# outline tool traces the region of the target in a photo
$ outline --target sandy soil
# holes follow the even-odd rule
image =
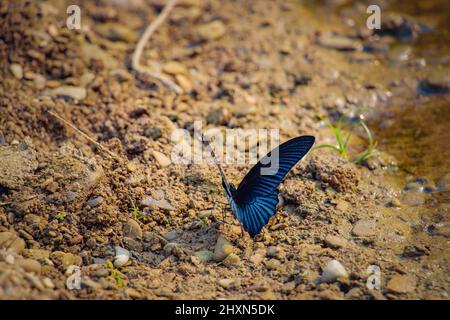
[[[153,78],[140,76],[130,70],[130,58],[140,34],[162,9],[165,1],[105,1],[82,1],[82,30],[68,30],[65,26],[67,14],[65,1],[2,1],[0,5],[0,70],[2,78],[0,96],[0,298],[51,299],[425,299],[448,299],[449,281],[448,220],[449,200],[448,132],[435,127],[440,147],[440,156],[429,156],[425,165],[429,170],[417,169],[418,157],[427,152],[404,147],[418,139],[397,140],[410,123],[423,124],[415,117],[398,125],[400,105],[413,105],[419,95],[429,105],[443,104],[432,120],[445,125],[447,116],[449,80],[440,67],[449,63],[448,55],[441,55],[430,64],[408,50],[425,29],[420,19],[404,14],[384,20],[382,32],[375,34],[364,27],[365,6],[338,1],[331,8],[311,7],[310,2],[268,1],[208,1],[182,0],[146,46],[141,63],[177,83],[184,91],[178,95]],[[326,149],[316,150],[294,168],[280,187],[282,199],[278,212],[257,238],[241,237],[239,223],[231,216],[216,167],[207,165],[183,165],[170,163],[171,133],[178,128],[191,130],[194,120],[202,120],[206,128],[280,128],[282,141],[305,133],[316,136],[317,144],[335,142],[330,130],[316,116],[320,114],[336,121],[341,115],[354,130],[349,149],[350,159],[365,147],[365,135],[359,126],[350,124],[363,115],[379,139],[381,152],[359,166]],[[56,112],[115,154],[109,155],[46,111]],[[224,166],[229,179],[237,184],[250,166]],[[81,288],[70,290],[65,282],[74,270],[73,266],[80,266]],[[380,289],[372,288],[366,284],[373,266],[380,267]],[[124,266],[115,257],[115,246],[129,250],[131,257]],[[395,12],[395,5],[386,7],[387,12]],[[430,29],[440,29],[438,19]],[[427,93],[418,93],[418,84]]]

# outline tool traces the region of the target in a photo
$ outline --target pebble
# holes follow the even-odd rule
[[[444,192],[450,191],[450,173],[448,173],[444,175],[438,180],[437,185],[439,191]]]
[[[231,253],[223,260],[223,264],[228,267],[230,267],[235,266],[239,264],[241,260],[239,256],[237,254],[233,253]]]
[[[231,113],[228,109],[224,108],[218,108],[211,111],[207,114],[206,120],[209,124],[220,125],[226,125],[230,122],[231,118]]]
[[[214,254],[212,251],[206,250],[202,250],[194,253],[194,256],[198,258],[201,261],[205,263],[213,260]]]
[[[130,252],[124,248],[120,247],[121,246],[116,246],[115,249],[114,266],[117,267],[121,267],[127,264],[129,260],[130,256]]]
[[[449,68],[433,68],[433,69],[426,79],[422,80],[422,84],[425,88],[429,89],[430,93],[450,93],[450,72]]]
[[[337,50],[346,51],[362,50],[363,46],[361,42],[344,36],[338,35],[334,35],[330,33],[324,33],[319,36],[318,41],[319,44],[324,47]]]
[[[155,159],[162,168],[168,167],[171,163],[171,161],[167,156],[162,153],[158,151],[153,150],[152,154]]]
[[[18,261],[18,265],[27,272],[33,272],[37,274],[40,274],[41,272],[41,266],[39,262],[35,260],[31,259],[23,259]]]
[[[268,248],[266,255],[269,257],[281,259],[283,259],[285,256],[286,255],[283,249],[279,247],[273,246],[272,246]]]
[[[163,65],[162,70],[166,73],[173,75],[186,74],[187,72],[187,68],[182,63],[175,61],[169,61]]]
[[[229,289],[233,284],[234,286],[235,280],[233,279],[220,279],[219,281],[218,279],[218,283],[222,288],[226,289]]]
[[[50,254],[50,258],[53,262],[62,266],[65,271],[69,266],[73,265],[80,266],[82,263],[82,258],[79,256],[75,255],[71,253],[67,253],[60,251],[55,251]]]
[[[396,275],[389,280],[387,284],[387,289],[392,292],[399,293],[409,293],[414,291],[415,289],[416,283],[414,278],[410,276],[406,275]]]
[[[129,43],[135,42],[137,40],[137,36],[136,32],[122,24],[116,23],[107,23],[98,25],[96,30],[103,36],[107,38],[108,40],[113,41],[120,41],[124,42]]]
[[[100,196],[97,197],[93,198],[92,198],[87,201],[87,205],[88,205],[92,208],[94,208],[98,206],[103,202],[104,198]]]
[[[0,248],[10,249],[14,250],[18,253],[21,253],[25,248],[25,241],[19,237],[15,234],[11,232],[5,231],[7,232],[0,232]]]
[[[81,286],[85,287],[86,288],[90,289],[94,291],[98,291],[98,290],[102,289],[102,285],[99,283],[94,281],[87,277],[82,277],[80,282]]]
[[[19,80],[23,78],[23,69],[21,65],[13,63],[13,64],[10,65],[10,70],[12,74],[13,74],[15,78],[19,79]]]
[[[334,249],[342,248],[347,246],[347,240],[341,237],[332,235],[327,235],[325,239],[325,243],[331,248],[336,248]]]
[[[85,99],[87,94],[87,90],[86,89],[82,87],[70,86],[62,86],[57,88],[51,89],[45,91],[44,94],[53,97],[67,97],[76,100],[80,101]]]
[[[226,27],[223,22],[219,20],[216,20],[209,23],[205,24],[204,24],[198,27],[197,31],[199,35],[202,40],[214,40],[219,38],[223,36],[226,32]]]
[[[55,287],[55,286],[51,279],[47,278],[44,278],[42,281],[43,285],[48,288],[50,289],[54,289]]]
[[[281,292],[288,294],[288,293],[292,292],[295,288],[296,286],[295,281],[291,281],[286,283],[281,287]]]
[[[145,196],[141,201],[141,204],[144,206],[148,207],[153,208],[153,209],[158,208],[170,211],[176,210],[176,208],[171,205],[167,200],[163,199],[159,200],[155,200],[155,199],[149,196]]]
[[[278,269],[281,265],[281,262],[279,260],[275,259],[270,259],[270,260],[266,262],[266,268],[269,270],[274,270]]]
[[[169,232],[168,232],[163,236],[166,240],[171,241],[175,240],[177,238],[178,234],[177,230],[173,230]]]
[[[405,205],[412,206],[419,206],[425,203],[426,197],[427,197],[426,194],[422,193],[414,192],[405,192],[404,197],[403,195],[402,201]]]
[[[220,235],[217,240],[215,247],[213,258],[214,261],[219,262],[223,260],[234,251],[234,247],[233,246],[226,238],[221,235]]]
[[[127,223],[125,224],[123,232],[125,237],[128,237],[134,239],[138,239],[138,240],[142,239],[142,230],[138,222],[132,219],[128,219]]]
[[[184,91],[188,92],[192,91],[193,87],[193,85],[190,79],[184,75],[182,74],[177,74],[175,77],[177,82]]]
[[[336,260],[332,260],[327,264],[323,270],[320,280],[322,282],[327,283],[336,281],[339,278],[348,278],[348,274],[344,267],[340,262]]]
[[[356,222],[356,223],[353,228],[352,232],[354,236],[361,237],[366,237],[373,236],[375,233],[375,225],[372,221],[363,219]]]

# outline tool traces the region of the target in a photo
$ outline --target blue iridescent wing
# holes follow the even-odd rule
[[[233,197],[229,197],[230,204],[237,217],[242,224],[245,230],[253,237],[260,233],[261,229],[265,226],[273,215],[275,215],[278,202],[278,186],[292,167],[306,155],[314,143],[314,137],[310,136],[301,136],[288,141],[279,146],[273,150],[254,166],[243,179]],[[261,168],[267,168],[272,165],[276,170],[263,172]]]
[[[292,139],[275,148],[256,164],[247,174],[241,182],[238,188],[234,200],[239,207],[254,202],[256,198],[272,197],[277,190],[280,183],[295,164],[299,161],[306,155],[313,145],[315,140],[314,136],[301,136]]]

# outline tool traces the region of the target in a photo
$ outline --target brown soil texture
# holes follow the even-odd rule
[[[392,60],[376,51],[360,51],[363,46],[379,48],[403,41],[394,32],[403,27],[412,42],[421,31],[420,24],[411,18],[383,27],[386,34],[375,34],[362,27],[349,26],[348,16],[366,14],[357,4],[344,11],[328,13],[327,19],[301,1],[221,1],[181,0],[147,45],[140,63],[179,84],[184,93],[176,94],[155,79],[135,74],[130,67],[131,56],[141,33],[164,7],[164,1],[78,1],[82,11],[81,30],[66,29],[66,1],[2,1],[0,5],[0,174],[0,299],[415,299],[448,299],[449,282],[448,221],[450,183],[448,177],[409,184],[417,175],[395,175],[399,162],[386,150],[359,166],[326,149],[314,150],[292,170],[280,187],[281,202],[276,215],[256,238],[242,237],[239,224],[232,216],[215,166],[166,163],[173,146],[170,134],[177,128],[192,130],[195,120],[203,120],[205,128],[279,128],[282,141],[304,134],[316,135],[316,145],[333,142],[333,135],[316,116],[353,119],[362,114],[368,118],[398,95],[415,98],[419,74],[443,91],[449,81],[441,78],[432,82],[436,65],[423,69],[421,61],[393,54]],[[114,153],[115,157],[103,151],[46,111],[56,112]],[[328,282],[321,275],[329,261],[338,260],[347,271]],[[225,165],[228,179],[237,184],[251,165]],[[71,264],[81,268],[81,289],[69,289],[66,284]],[[113,268],[106,260],[114,261],[116,245],[131,251],[129,262]],[[367,287],[369,265],[377,265],[381,269],[380,289]],[[364,133],[358,129],[350,142],[352,155],[365,147]],[[416,184],[427,187],[441,192],[417,192]]]

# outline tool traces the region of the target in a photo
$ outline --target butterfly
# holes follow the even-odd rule
[[[244,230],[248,232],[251,237],[255,237],[276,213],[276,209],[278,204],[279,185],[283,180],[289,171],[307,154],[314,144],[315,138],[307,135],[294,138],[282,144],[275,148],[259,161],[246,175],[236,189],[234,185],[228,182],[220,165],[216,160],[222,179],[222,184],[232,212],[241,224]]]

